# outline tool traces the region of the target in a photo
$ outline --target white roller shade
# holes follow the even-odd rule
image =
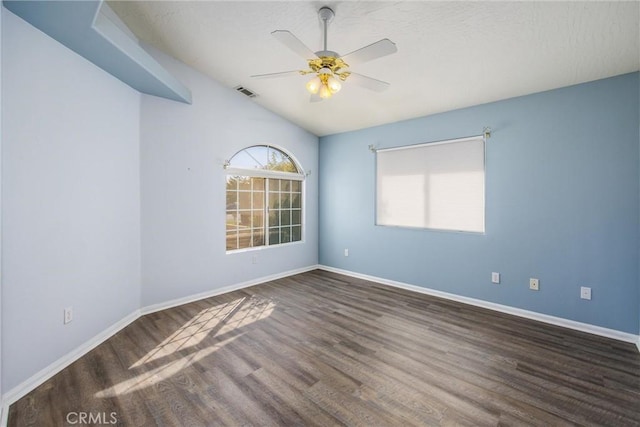
[[[484,137],[476,137],[396,148],[377,151],[376,186],[376,223],[380,225],[477,232],[484,232],[485,173],[484,162]]]

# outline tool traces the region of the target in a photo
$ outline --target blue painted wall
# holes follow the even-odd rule
[[[638,269],[640,200],[639,187],[639,74],[633,73],[608,79],[372,128],[324,137],[320,141],[320,264],[511,306],[631,333],[639,332],[639,273]],[[374,226],[375,156],[366,148],[370,144],[383,148],[480,134],[484,126],[490,126],[494,131],[486,146],[486,235]],[[580,286],[592,286],[593,299],[589,301],[579,299]],[[540,292],[528,290],[528,277],[540,278]],[[502,283],[498,286],[490,282],[491,271],[501,272]],[[349,248],[349,258],[342,255],[345,248]]]

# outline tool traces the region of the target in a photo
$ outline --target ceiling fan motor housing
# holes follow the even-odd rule
[[[324,57],[328,57],[339,58],[340,56],[337,52],[333,51],[325,50],[321,50],[323,51],[318,51],[314,54],[320,58]]]

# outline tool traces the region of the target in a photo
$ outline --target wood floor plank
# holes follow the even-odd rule
[[[315,270],[143,316],[9,407],[9,426],[66,426],[69,413],[115,414],[119,426],[454,426],[572,426],[640,426],[640,355],[633,345],[433,297],[320,270]]]

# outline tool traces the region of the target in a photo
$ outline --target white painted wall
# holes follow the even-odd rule
[[[143,94],[141,112],[142,302],[146,306],[220,288],[266,276],[317,264],[318,256],[318,174],[318,138],[257,105],[250,99],[216,82],[150,47],[151,54],[193,92],[193,105],[186,105]],[[305,170],[312,172],[306,181],[306,237],[304,243],[234,254],[225,254],[225,173],[221,164],[239,150],[248,146],[266,143],[276,145],[293,154]],[[258,256],[258,264],[252,264],[253,255]]]
[[[140,307],[139,111],[140,94],[7,11],[3,10],[2,41],[2,123],[2,271],[3,275],[2,322],[2,390],[9,390]],[[63,307],[73,306],[74,321],[63,326]]]
[[[159,60],[194,92],[193,106],[140,94],[4,9],[2,31],[2,229],[2,344],[2,391],[14,391],[44,368],[48,368],[139,308],[318,264],[318,138],[255,104],[251,100],[154,50]],[[305,242],[228,256],[225,252],[225,174],[221,163],[246,146],[264,143],[276,145],[293,154],[310,176],[305,182]],[[73,306],[74,322],[63,326],[63,308]]]

